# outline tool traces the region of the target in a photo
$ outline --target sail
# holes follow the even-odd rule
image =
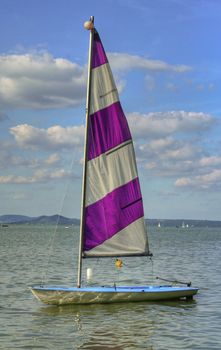
[[[109,256],[119,256],[148,255],[149,251],[144,215],[143,205],[132,139],[128,124],[120,103],[118,93],[106,55],[98,33],[94,28],[92,48],[92,58],[88,131],[88,143],[86,159],[86,178],[84,218],[83,246],[82,253],[84,257]]]

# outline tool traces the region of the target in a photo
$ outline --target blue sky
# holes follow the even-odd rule
[[[220,96],[221,90],[221,50],[220,46],[221,28],[221,2],[217,0],[96,0],[92,1],[50,0],[0,0],[0,30],[2,34],[0,45],[0,136],[1,140],[0,159],[0,214],[49,215],[57,213],[71,217],[79,217],[80,209],[82,160],[84,127],[87,62],[89,34],[82,25],[91,15],[95,15],[95,26],[99,32],[109,59],[120,94],[121,102],[129,122],[134,140],[145,207],[146,218],[214,219],[220,221],[221,193],[221,126],[220,122],[221,108]]]

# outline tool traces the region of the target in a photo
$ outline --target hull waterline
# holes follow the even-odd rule
[[[54,305],[83,304],[100,304],[113,303],[128,302],[151,301],[158,301],[178,299],[192,299],[198,290],[197,288],[168,286],[147,286],[131,287],[127,286],[123,287],[83,287],[79,288],[57,287],[34,286],[30,288],[35,297],[45,304]]]

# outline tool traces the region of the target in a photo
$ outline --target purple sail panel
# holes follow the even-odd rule
[[[104,50],[103,46],[98,33],[96,31],[94,34],[93,48],[92,61],[92,68],[95,68],[99,66],[108,62],[105,51]]]
[[[99,245],[106,240],[110,238],[144,215],[142,199],[138,177],[128,183],[114,190],[103,198],[95,203],[88,206],[85,214],[86,218],[84,240],[84,250],[87,251]]]
[[[88,161],[102,154],[124,142],[131,139],[131,135],[128,124],[121,106],[120,102],[116,102],[110,106],[99,111],[98,111],[90,116],[89,136],[88,141],[89,144],[88,149]]]

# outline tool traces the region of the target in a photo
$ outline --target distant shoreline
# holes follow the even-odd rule
[[[0,216],[0,226],[15,224],[50,224],[67,225],[65,226],[74,225],[79,225],[81,220],[74,218],[69,218],[55,214],[57,215],[47,216],[45,215],[36,217],[32,217],[20,215],[4,215]],[[221,221],[215,220],[204,220],[182,219],[146,219],[148,226],[156,226],[160,229],[164,227],[190,228],[193,227],[221,227]]]

